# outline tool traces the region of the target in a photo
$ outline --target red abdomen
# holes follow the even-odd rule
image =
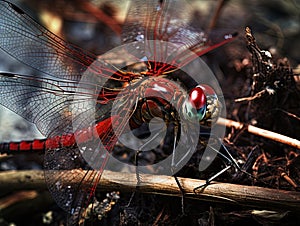
[[[47,149],[54,149],[64,147],[68,147],[74,145],[75,143],[74,135],[64,135],[62,136],[57,136],[52,138],[44,139],[37,139],[25,141],[16,142],[12,142],[0,143],[0,153],[2,154],[6,153],[8,154],[12,154],[17,152],[21,153],[22,152],[43,152]]]
[[[48,149],[55,149],[65,147],[71,147],[77,145],[77,143],[84,143],[92,139],[97,138],[103,139],[106,133],[111,129],[112,119],[118,118],[113,116],[112,117],[105,119],[94,126],[88,127],[84,129],[76,131],[74,136],[74,133],[59,136],[55,136],[50,138],[44,139],[37,139],[25,141],[0,143],[0,154],[5,154],[3,153],[12,154],[24,152],[43,152]],[[76,140],[75,138],[76,135]]]

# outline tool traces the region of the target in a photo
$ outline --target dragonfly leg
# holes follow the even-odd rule
[[[185,192],[178,179],[177,176],[173,175],[175,176],[173,176],[177,184],[179,189],[180,189],[181,193],[181,207],[182,215],[186,215],[185,210]]]
[[[135,188],[135,189],[132,194],[126,207],[129,207],[136,194],[137,190],[138,191],[140,183],[141,183],[141,179],[140,174],[138,168],[138,157],[141,152],[140,148],[139,150],[136,151],[135,156],[134,163],[135,161],[136,171],[136,178],[137,182]]]
[[[228,165],[228,166],[221,170],[217,173],[208,179],[206,180],[205,184],[199,186],[193,189],[194,193],[197,192],[195,191],[205,187],[209,185],[211,181],[212,181],[219,176],[225,172],[233,166],[234,165]]]
[[[219,143],[220,141],[222,149],[225,151],[225,154],[216,149],[212,146],[208,144],[207,144],[210,149],[214,151],[222,158],[226,161],[227,161],[228,166],[222,169],[214,175],[206,180],[205,184],[199,186],[193,189],[194,193],[198,190],[207,186],[214,180],[232,167],[234,167],[238,170],[240,171],[241,169],[237,163],[223,143],[217,138],[216,138]],[[210,134],[210,136],[215,136],[211,134]]]
[[[176,167],[175,160],[175,153],[174,153],[176,149],[177,137],[177,132],[178,130],[176,126],[175,125],[174,131],[174,135],[173,152],[172,164],[171,166],[172,174],[174,178],[181,193],[181,209],[183,217],[185,214],[186,216],[185,209],[185,192],[183,188],[178,179],[178,178],[174,173]]]
[[[218,142],[221,142],[221,147],[222,145],[223,151],[224,149],[226,153],[229,158],[227,158],[227,161],[229,160],[229,163],[234,167],[235,167],[236,170],[242,172],[244,174],[245,174],[250,177],[253,178],[253,175],[252,175],[248,172],[244,170],[240,167],[236,161],[232,156],[229,151],[224,144],[220,141]],[[226,158],[226,156],[224,154],[220,153],[223,158]]]
[[[192,190],[195,192],[200,189],[205,187],[210,184],[211,180],[212,181],[221,175],[232,167],[233,167],[237,170],[246,174],[252,177],[252,175],[245,171],[241,169],[241,168],[236,161],[232,156],[224,144],[217,138],[216,138],[221,144],[222,150],[226,151],[225,152],[225,154],[222,153],[210,145],[208,145],[213,151],[217,152],[220,157],[227,161],[228,166],[227,166],[214,175],[208,179],[207,178],[206,183],[195,188]],[[213,136],[212,134],[211,136]]]
[[[137,179],[136,187],[130,198],[129,203],[128,202],[127,207],[130,206],[131,203],[138,190],[140,185],[142,181],[140,173],[138,168],[139,156],[142,153],[143,149],[153,142],[160,134],[161,133],[157,133],[156,135],[151,138],[151,139],[146,142],[141,146],[139,148],[136,152],[135,155],[134,159],[134,163],[136,167],[136,181]]]

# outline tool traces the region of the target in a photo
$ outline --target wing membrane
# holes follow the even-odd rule
[[[0,48],[23,63],[37,70],[54,77],[76,81],[80,81],[82,74],[88,70],[100,77],[109,78],[111,74],[116,73],[115,75],[120,81],[122,78],[122,74],[119,74],[115,68],[110,66],[106,63],[100,62],[95,55],[76,46],[66,42],[39,24],[22,10],[15,5],[6,1],[0,1]]]
[[[190,62],[197,57],[202,55],[232,40],[233,37],[229,35],[220,34],[219,43],[213,43],[209,41],[207,36],[203,30],[191,26],[190,22],[192,11],[187,2],[179,0],[159,0],[139,1],[132,1],[129,10],[122,37],[122,41],[125,43],[135,42],[135,48],[140,59],[150,60],[156,62],[167,62],[172,64],[177,67],[181,67]]]
[[[36,124],[41,133],[47,137],[51,136],[71,133],[75,130],[84,128],[89,126],[96,121],[100,121],[108,116],[111,109],[111,103],[114,99],[110,96],[115,96],[119,91],[107,90],[96,83],[79,83],[71,81],[65,81],[52,79],[40,78],[33,76],[4,73],[0,73],[0,104],[8,108],[21,116],[27,120]],[[123,98],[130,97],[130,93],[124,92]],[[77,125],[76,129],[73,125]]]

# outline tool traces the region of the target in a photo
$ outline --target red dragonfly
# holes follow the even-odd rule
[[[222,36],[217,43],[210,42],[204,32],[191,27],[187,21],[188,13],[184,2],[164,0],[133,1],[130,6],[127,18],[123,27],[122,40],[125,45],[119,48],[127,59],[142,63],[142,69],[121,68],[106,61],[104,57],[99,57],[67,42],[58,37],[39,24],[21,9],[14,4],[1,0],[0,5],[0,48],[23,63],[45,74],[45,76],[40,76],[5,73],[0,73],[0,103],[29,121],[34,123],[46,139],[5,143],[0,144],[1,153],[7,153],[29,151],[45,151],[45,176],[51,193],[58,204],[64,209],[73,214],[80,214],[83,208],[90,202],[111,153],[121,134],[129,129],[135,129],[157,117],[168,124],[173,123],[174,146],[178,145],[178,140],[193,127],[199,127],[199,123],[208,124],[218,116],[218,99],[212,85],[196,83],[205,80],[200,72],[198,77],[202,77],[191,82],[185,75],[177,77],[177,74],[200,56],[233,40],[233,35]],[[77,169],[83,173],[72,174],[68,170]],[[186,143],[196,143],[187,137]],[[187,150],[194,145],[186,145]],[[184,118],[187,124],[182,123]]]

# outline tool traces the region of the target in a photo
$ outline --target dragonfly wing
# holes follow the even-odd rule
[[[107,78],[116,71],[116,69],[103,61],[99,61],[96,55],[82,49],[65,41],[54,34],[38,23],[21,9],[15,5],[6,1],[0,1],[0,48],[16,59],[29,66],[50,76],[58,78],[76,81],[80,81],[82,74],[88,70],[89,71],[96,74],[100,77]],[[122,74],[116,73],[115,76],[122,80]]]
[[[15,58],[32,67],[49,75],[61,78],[68,78],[76,81],[80,80],[81,74],[96,58],[94,55],[80,49],[64,41],[39,24],[22,10],[13,4],[5,1],[0,1],[0,48],[2,49]]]
[[[99,139],[95,138],[79,145],[79,146],[72,149],[67,149],[63,148],[58,150],[47,150],[45,157],[45,176],[49,189],[57,203],[64,209],[73,215],[75,219],[82,217],[84,210],[92,199],[104,169],[112,151],[119,137],[128,124],[132,112],[128,109],[131,104],[131,100],[137,98],[138,92],[130,92],[133,94],[128,98],[120,99],[121,103],[117,103],[122,107],[118,108],[116,112],[118,114],[100,122],[95,125],[95,129],[98,133]]]
[[[136,41],[155,40],[160,40],[174,43],[179,48],[182,46],[188,47],[200,42],[203,43],[206,39],[204,32],[189,25],[189,21],[191,16],[191,10],[186,2],[177,0],[174,1],[168,0],[161,1],[157,0],[151,0],[149,1],[132,1],[129,9],[122,36],[122,42],[127,43]]]
[[[96,120],[104,119],[110,110],[110,104],[97,104],[97,116],[95,116],[95,109],[98,96],[100,92],[96,84],[85,83],[84,88],[79,89],[79,86],[77,82],[38,78],[34,76],[29,76],[6,73],[0,73],[0,104],[8,108],[21,116],[27,120],[36,124],[37,127],[44,136],[53,136],[71,133],[75,130],[84,128],[90,125]],[[105,93],[101,94],[105,97]],[[79,124],[78,120],[82,120]],[[77,128],[73,126],[77,124]]]
[[[125,43],[135,42],[135,47],[138,51],[139,57],[141,56],[152,61],[158,61],[171,63],[176,66],[180,67],[192,61],[198,56],[200,56],[226,43],[233,38],[231,35],[218,34],[221,38],[218,39],[218,43],[211,43],[204,31],[199,28],[191,27],[191,16],[193,16],[193,10],[186,2],[179,0],[172,1],[168,0],[161,1],[159,0],[151,0],[149,1],[132,1],[129,10],[126,22],[123,30],[122,41]]]
[[[173,1],[166,0],[166,1],[151,0],[149,1],[133,1],[130,6],[126,22],[123,30],[122,41],[125,43],[135,42],[135,48],[137,48],[142,56],[153,61],[168,62],[167,59],[173,54],[177,54],[197,44],[204,45],[206,41],[205,33],[201,30],[193,28],[189,24],[191,13],[186,2],[177,0]],[[159,41],[164,41],[163,43]]]
[[[59,206],[70,214],[71,214],[70,221],[76,223],[82,216],[85,209],[89,203],[93,201],[94,193],[100,179],[102,172],[90,168],[83,157],[82,157],[78,148],[74,147],[75,148],[63,148],[52,150],[47,150],[45,157],[45,178],[50,192],[53,198]],[[95,151],[99,154],[99,152]]]

